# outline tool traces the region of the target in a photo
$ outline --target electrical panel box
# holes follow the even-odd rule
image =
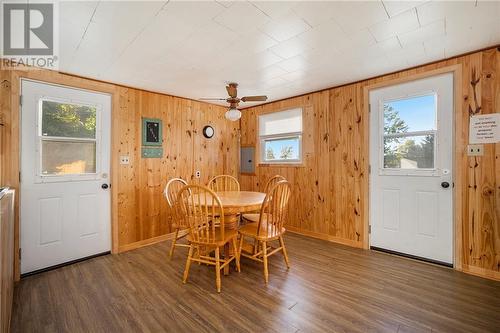
[[[255,173],[255,147],[241,147],[240,158],[240,173],[248,173],[252,174]]]

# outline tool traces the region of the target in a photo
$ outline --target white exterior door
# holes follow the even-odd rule
[[[110,164],[110,121],[111,99],[109,95],[26,80],[22,80],[21,147],[20,231],[22,252],[21,263],[21,273],[27,273],[109,251],[111,247],[110,202],[109,176]]]
[[[453,264],[453,206],[452,201],[453,159],[453,74],[449,73],[378,89],[370,92],[370,219],[371,230],[369,246],[449,264]]]

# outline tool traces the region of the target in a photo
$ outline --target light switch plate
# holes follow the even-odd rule
[[[123,165],[128,165],[130,163],[129,156],[127,155],[124,155],[120,156],[120,164]]]
[[[475,145],[468,145],[467,148],[467,155],[470,156],[483,156],[484,154],[484,146],[481,144],[477,144]]]

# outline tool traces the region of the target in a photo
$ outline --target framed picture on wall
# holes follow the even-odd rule
[[[142,146],[162,146],[162,123],[161,119],[147,118],[142,118]]]

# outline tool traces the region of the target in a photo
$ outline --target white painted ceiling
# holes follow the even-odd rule
[[[96,1],[60,2],[60,71],[159,92],[196,99],[203,97],[226,97],[225,82],[234,81],[240,83],[239,96],[267,94],[271,101],[363,79],[446,58],[500,43],[500,1],[445,2],[427,1],[368,1],[364,2],[306,1],[295,2],[279,1],[170,1]],[[240,103],[241,108],[258,103]]]

